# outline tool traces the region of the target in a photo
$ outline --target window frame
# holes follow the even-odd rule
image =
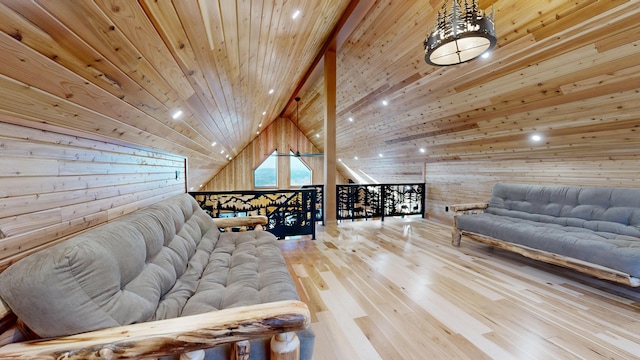
[[[253,183],[254,189],[278,189],[278,163],[277,150],[274,150],[270,155],[265,158],[253,171]],[[257,180],[256,173],[268,160],[269,162],[272,156],[275,164],[274,170],[275,172],[275,184],[273,185],[269,184],[265,185],[258,185],[256,181]]]
[[[312,185],[313,183],[313,171],[310,165],[303,161],[301,157],[297,157],[293,155],[296,154],[291,150],[290,149],[290,153],[289,174],[289,184],[290,188],[297,187],[299,187],[307,185]],[[308,170],[308,184],[293,184],[292,180],[293,180],[292,176],[293,174],[292,170],[293,164],[294,159],[298,161]]]

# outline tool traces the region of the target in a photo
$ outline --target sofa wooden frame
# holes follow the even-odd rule
[[[469,203],[467,204],[458,204],[450,205],[450,209],[454,212],[453,223],[452,244],[459,248],[462,236],[481,243],[513,252],[529,258],[575,270],[595,277],[619,283],[633,287],[640,287],[640,279],[625,273],[609,268],[577,259],[513,243],[502,239],[498,239],[484,235],[458,229],[457,222],[457,217],[464,214],[478,214],[483,212],[488,207],[488,203]]]
[[[310,315],[307,305],[300,301],[281,301],[227,309],[189,316],[128,325],[98,330],[70,336],[22,341],[31,337],[28,330],[4,303],[0,301],[0,343],[0,359],[144,359],[181,354],[181,360],[192,359],[204,359],[204,349],[230,343],[233,344],[234,359],[249,359],[249,339],[271,336],[271,359],[299,359],[299,341],[294,331],[306,329],[310,324]],[[232,227],[240,226],[242,231],[248,226],[255,226],[254,231],[260,231],[268,219],[263,216],[234,218],[214,219],[216,226],[230,231]]]

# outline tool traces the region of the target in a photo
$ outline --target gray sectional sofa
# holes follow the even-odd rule
[[[640,285],[640,189],[563,186],[547,186],[497,183],[494,187],[488,203],[451,205],[451,209],[455,212],[454,219],[453,244],[459,247],[461,236],[519,253],[529,257],[582,271],[601,278],[619,282],[635,287]]]
[[[122,217],[105,225],[97,227],[22,259],[0,274],[0,296],[21,321],[41,337],[49,338],[138,323],[144,323],[257,304],[299,299],[296,288],[277,244],[276,237],[266,231],[222,232],[189,194],[182,194]],[[311,329],[297,331],[302,359],[311,359],[315,335]],[[268,359],[270,336],[250,341],[251,359]],[[229,345],[206,350],[206,359],[229,359]]]

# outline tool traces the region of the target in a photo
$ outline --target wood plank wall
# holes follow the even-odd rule
[[[302,153],[321,153],[298,129],[293,122],[286,118],[279,118],[270,125],[252,142],[225,166],[211,181],[199,188],[195,186],[191,187],[190,191],[214,191],[237,190],[254,190],[253,171],[272,153],[277,149],[279,153],[288,153],[290,149],[295,152],[297,148]],[[324,171],[323,166],[323,157],[301,157],[305,164],[312,169],[312,184],[323,184]],[[278,189],[290,189],[289,178],[290,157],[278,157]],[[338,174],[336,183],[346,183],[345,178]]]
[[[69,235],[108,221],[176,194],[185,192],[185,158],[160,152],[148,151],[72,136],[2,122],[0,114],[0,269],[40,247],[50,244]]]
[[[431,163],[426,163],[426,174],[428,190],[428,213],[430,219],[449,224],[452,222],[452,213],[444,211],[446,206],[457,203],[481,202],[489,200],[493,186],[498,182],[549,185],[590,186],[639,188],[638,171],[640,164],[640,155],[628,155],[614,156],[597,155],[588,157],[561,157],[531,160],[499,160],[458,161]]]

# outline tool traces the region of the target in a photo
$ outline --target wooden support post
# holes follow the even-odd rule
[[[336,103],[336,61],[335,39],[324,55],[324,87],[325,93],[324,130],[324,154],[324,192],[323,203],[324,221],[324,225],[335,225],[337,221],[336,208]]]
[[[250,343],[247,339],[243,341],[236,342],[233,344],[233,348],[232,359],[235,360],[250,360]]]
[[[271,340],[271,360],[298,360],[300,357],[300,342],[295,332],[287,332],[274,335]]]

